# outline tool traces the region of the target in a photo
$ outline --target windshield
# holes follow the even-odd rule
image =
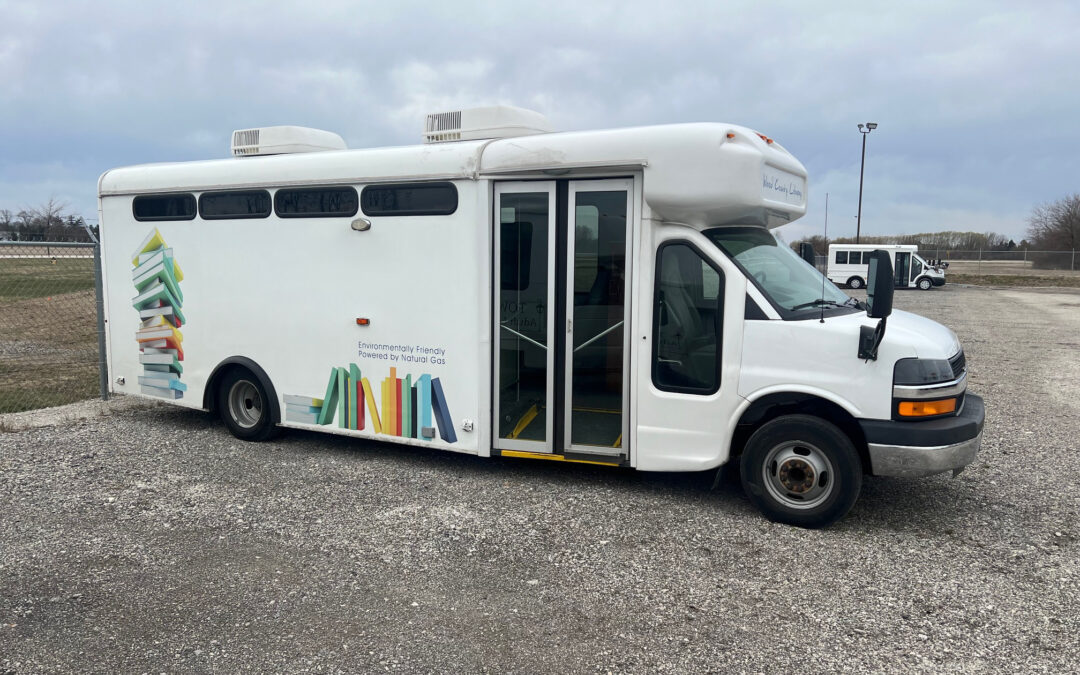
[[[725,253],[740,265],[746,274],[754,279],[762,292],[779,308],[786,312],[835,307],[849,307],[857,310],[857,302],[840,290],[817,270],[806,262],[788,246],[779,241],[766,229],[759,227],[724,227],[707,230],[704,234]]]

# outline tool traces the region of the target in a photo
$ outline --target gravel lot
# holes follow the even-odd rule
[[[929,292],[897,292],[896,303],[954,327],[966,347],[973,390],[985,396],[988,415],[983,451],[959,478],[869,479],[852,514],[825,532],[770,524],[753,510],[735,483],[711,490],[711,476],[655,474],[514,460],[487,460],[295,432],[269,444],[242,444],[202,413],[126,403],[109,413],[0,435],[0,672],[473,671],[853,672],[872,671],[1062,672],[1080,669],[1080,495],[1074,442],[1080,430],[1080,292],[947,287]]]

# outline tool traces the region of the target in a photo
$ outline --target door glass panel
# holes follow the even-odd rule
[[[499,214],[499,292],[498,416],[498,435],[500,439],[547,442],[548,394],[548,327],[549,311],[548,238],[550,223],[548,192],[531,193],[508,193],[500,195]]]
[[[896,264],[894,270],[895,285],[899,287],[906,287],[908,284],[909,264],[910,254],[897,252],[895,256]]]
[[[714,393],[719,388],[720,332],[723,311],[722,300],[723,277],[688,244],[666,244],[660,249],[657,264],[653,331],[654,337],[653,382],[661,390],[703,394]]]
[[[570,366],[570,445],[622,448],[624,366],[627,211],[627,191],[613,191],[579,192],[575,193],[572,276],[571,284],[573,308],[568,313],[572,320]]]

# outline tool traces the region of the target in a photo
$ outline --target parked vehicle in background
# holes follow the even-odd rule
[[[921,290],[929,290],[935,286],[945,285],[945,264],[927,261],[918,254],[918,247],[914,245],[864,244],[830,244],[828,254],[827,275],[830,281],[856,289],[865,287],[867,283],[869,253],[875,250],[882,250],[890,253],[894,275],[895,288],[917,288]]]
[[[261,441],[283,426],[471,454],[629,467],[649,471],[706,471],[737,460],[748,497],[771,519],[816,528],[844,516],[857,499],[864,475],[918,476],[963,469],[978,452],[983,426],[982,400],[966,391],[965,354],[952,330],[904,311],[892,314],[892,269],[886,253],[870,253],[867,304],[848,297],[770,232],[806,214],[805,167],[776,141],[746,127],[715,122],[552,134],[542,114],[497,106],[428,115],[425,145],[350,151],[336,134],[290,127],[236,130],[230,159],[140,166],[109,171],[99,181],[109,366],[113,391],[150,396],[186,407],[217,411],[236,437]]]

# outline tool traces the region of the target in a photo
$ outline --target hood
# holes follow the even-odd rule
[[[955,333],[944,325],[922,316],[901,310],[894,310],[887,320],[884,342],[897,342],[909,345],[914,349],[918,358],[929,359],[948,359],[960,351],[960,343]]]

